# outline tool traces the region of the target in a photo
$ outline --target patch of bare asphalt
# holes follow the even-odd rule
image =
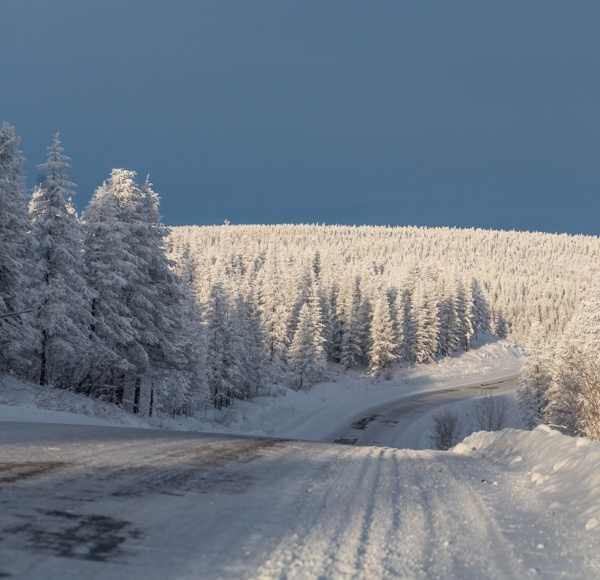
[[[35,510],[40,514],[30,521],[5,529],[4,533],[16,538],[20,536],[26,539],[28,549],[33,551],[56,556],[99,561],[107,561],[119,555],[124,553],[121,546],[127,539],[138,538],[142,533],[129,522],[101,515],[85,515],[57,510]]]
[[[41,475],[57,470],[66,465],[64,462],[9,462],[5,463],[0,463],[0,483],[11,483]]]
[[[369,424],[377,419],[378,415],[374,414],[360,419],[352,423],[352,428],[356,430],[366,430],[366,429]]]
[[[110,481],[113,488],[111,495],[118,497],[139,496],[143,494],[155,492],[170,495],[181,495],[188,492],[205,493],[244,493],[255,479],[243,468],[246,464],[264,456],[267,451],[284,446],[285,440],[249,440],[234,442],[211,442],[201,441],[198,445],[181,447],[154,458],[150,457],[148,462],[140,465],[121,467],[99,476],[105,482]]]
[[[357,436],[356,438],[342,438],[336,439],[335,438],[334,443],[349,445],[355,445],[358,440]]]

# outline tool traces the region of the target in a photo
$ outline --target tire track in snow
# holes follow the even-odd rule
[[[480,492],[472,483],[472,479],[468,477],[469,467],[465,461],[459,470],[454,464],[454,457],[449,456],[450,461],[445,461],[446,457],[440,453],[438,461],[441,468],[447,473],[448,493],[454,499],[450,504],[442,493],[432,499],[432,513],[436,520],[455,521],[456,529],[452,535],[452,539],[442,540],[442,545],[449,541],[448,548],[452,554],[453,566],[453,575],[464,577],[472,567],[476,566],[486,571],[487,577],[491,579],[507,579],[536,577],[532,569],[527,569],[516,555],[512,545],[504,535],[493,511],[486,503]],[[462,511],[458,512],[455,506],[461,506]]]

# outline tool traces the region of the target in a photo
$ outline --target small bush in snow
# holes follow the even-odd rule
[[[447,450],[455,445],[459,442],[463,428],[457,413],[450,411],[445,411],[438,414],[433,417],[434,425],[434,430],[431,438],[434,448],[441,450]]]
[[[490,431],[496,431],[500,430],[505,426],[506,420],[506,404],[504,399],[500,397],[495,397],[486,392],[484,396],[476,405],[476,417],[481,430]]]

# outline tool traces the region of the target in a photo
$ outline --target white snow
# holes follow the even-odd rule
[[[359,373],[340,373],[334,381],[320,384],[308,393],[285,390],[285,394],[240,404],[219,414],[211,410],[189,419],[151,418],[143,421],[114,407],[59,390],[42,389],[4,377],[0,389],[0,490],[4,508],[0,529],[0,573],[27,578],[182,578],[449,578],[600,577],[600,444],[563,436],[543,426],[531,432],[508,429],[495,433],[475,432],[450,452],[425,451],[240,437],[230,433],[269,434],[324,442],[364,410],[405,398],[440,397],[435,404],[459,410],[464,418],[472,412],[473,398],[454,400],[450,396],[484,384],[516,376],[522,351],[507,341],[482,342],[471,352],[423,366],[398,370],[390,381],[370,379]],[[434,405],[409,427],[425,438]],[[191,430],[229,431],[230,435],[195,433]],[[368,445],[368,428],[356,445]],[[168,429],[147,429],[160,424]]]
[[[549,498],[553,512],[564,512],[569,516],[578,519],[589,531],[600,525],[600,443],[591,441],[585,438],[565,436],[543,424],[532,431],[510,429],[494,432],[478,432],[471,435],[453,449],[455,453],[469,456],[486,458],[510,471],[527,474],[533,486]]]
[[[23,382],[5,374],[0,380],[0,421],[17,421],[70,424],[140,427],[151,427],[148,423],[139,417],[126,413],[115,405],[104,403],[61,389],[49,387],[41,387]]]

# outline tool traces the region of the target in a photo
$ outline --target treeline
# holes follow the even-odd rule
[[[68,181],[69,158],[64,155],[58,134],[49,148],[47,162],[40,166],[46,177],[30,196],[26,194],[19,143],[13,127],[5,123],[0,129],[0,370],[33,380],[40,385],[56,385],[117,403],[130,412],[149,414],[158,407],[174,413],[188,410],[206,397],[200,314],[193,300],[173,271],[165,253],[165,241],[168,231],[161,223],[158,211],[159,199],[148,181],[141,186],[136,183],[134,172],[115,168],[106,182],[97,189],[80,220],[72,202],[73,184]]]
[[[586,297],[579,305],[565,331],[554,340],[544,340],[538,324],[533,327],[528,346],[529,356],[525,361],[519,391],[519,405],[524,421],[529,428],[545,423],[555,427],[568,434],[585,436],[593,440],[600,440],[600,275],[596,274]]]

